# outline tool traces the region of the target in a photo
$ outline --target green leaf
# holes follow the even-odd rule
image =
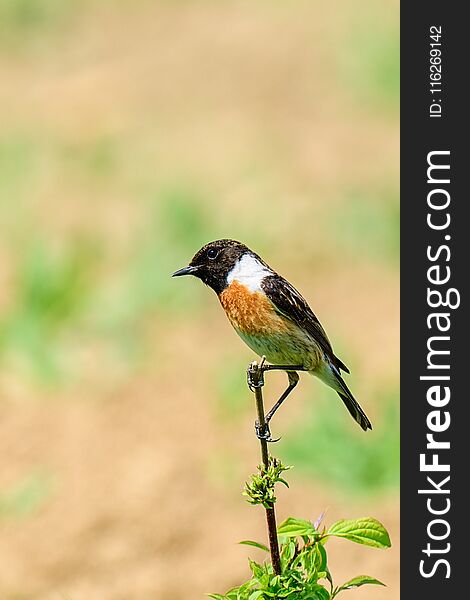
[[[241,593],[243,589],[244,591],[245,585],[243,585],[239,587],[232,588],[227,592],[225,596],[223,596],[223,600],[237,600],[242,597]]]
[[[215,600],[225,600],[226,596],[218,594],[208,594],[206,595],[210,598],[213,598]]]
[[[254,561],[249,559],[249,564],[252,571],[254,577],[259,578],[263,576],[264,572],[262,566]]]
[[[290,541],[282,546],[281,551],[281,557],[283,561],[287,564],[294,558],[296,551],[296,544],[292,541]]]
[[[323,571],[327,570],[327,554],[325,549],[323,545],[319,544],[317,546],[317,551],[321,558],[321,560],[319,566],[319,571]]]
[[[297,519],[290,517],[278,526],[278,535],[282,536],[291,537],[303,536],[305,535],[309,536],[314,535],[316,531],[313,525],[310,521],[299,519]]]
[[[325,535],[345,538],[357,543],[379,548],[387,548],[391,546],[389,535],[384,526],[378,520],[369,517],[353,520],[341,520],[332,525]]]
[[[330,595],[328,591],[324,588],[322,587],[318,587],[315,591],[315,598],[318,598],[318,600],[330,600]]]
[[[239,544],[241,544],[246,545],[258,548],[266,552],[269,552],[269,548],[266,546],[262,544],[255,541],[247,540],[244,540],[239,542]]]
[[[249,599],[250,600],[256,600],[263,597],[264,593],[264,591],[262,590],[256,590],[250,594]]]
[[[370,584],[385,586],[385,584],[378,580],[372,577],[365,575],[361,575],[356,577],[345,583],[335,590],[335,597],[339,592],[350,589],[363,586],[363,585]]]

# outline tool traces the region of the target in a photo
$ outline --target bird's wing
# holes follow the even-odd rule
[[[260,286],[273,304],[276,311],[308,332],[318,344],[327,356],[335,366],[349,373],[348,368],[335,356],[330,342],[320,322],[300,293],[286,280],[282,277],[276,274],[265,277]]]

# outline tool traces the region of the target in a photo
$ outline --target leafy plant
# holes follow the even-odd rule
[[[252,474],[250,482],[245,483],[244,495],[248,497],[248,502],[254,505],[260,504],[269,509],[274,507],[276,500],[274,493],[275,484],[279,482],[289,487],[287,483],[281,476],[283,472],[288,470],[292,467],[284,466],[281,461],[273,457],[269,457],[268,462],[268,466],[260,465],[258,467],[259,474]]]
[[[214,600],[266,600],[270,598],[295,598],[301,600],[331,600],[343,591],[368,584],[385,585],[378,580],[368,575],[359,575],[339,586],[335,586],[328,565],[326,543],[332,537],[344,538],[359,544],[382,549],[390,547],[390,538],[384,526],[374,518],[368,517],[352,520],[341,520],[326,528],[319,529],[320,524],[290,517],[280,524],[277,530],[280,543],[281,574],[275,574],[270,562],[259,563],[249,559],[252,577],[240,586],[230,589],[225,595],[209,594]],[[273,490],[276,482],[287,483],[279,476],[286,468],[276,459],[271,458],[269,470],[259,467],[259,473],[252,475],[250,482],[246,484],[244,492],[251,504],[261,504],[266,507],[272,507],[276,501]],[[269,553],[269,548],[263,544],[252,540],[245,540],[239,543],[257,548]]]
[[[225,594],[208,594],[213,600],[264,600],[289,598],[293,600],[333,600],[338,594],[349,589],[366,585],[384,585],[382,582],[368,575],[359,575],[339,586],[335,585],[329,569],[326,545],[331,537],[343,538],[359,544],[381,549],[389,548],[391,544],[388,532],[379,521],[371,517],[350,520],[344,519],[336,522],[327,529],[321,526],[323,515],[314,523],[307,520],[290,517],[277,527],[277,531],[271,527],[275,520],[274,507],[276,502],[275,485],[281,483],[289,487],[281,474],[291,468],[282,464],[280,460],[268,455],[266,440],[260,438],[263,462],[245,485],[244,494],[252,505],[262,505],[266,511],[270,547],[252,540],[245,540],[239,543],[260,549],[271,554],[271,560],[260,563],[250,559],[249,563],[252,575],[248,581],[231,589]],[[264,417],[261,388],[263,384],[264,360],[260,366],[253,362],[248,371],[250,385],[256,396],[259,424],[264,425]]]

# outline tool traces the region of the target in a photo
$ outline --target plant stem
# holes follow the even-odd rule
[[[277,532],[275,508],[265,508],[271,558],[274,574],[281,575],[281,566]],[[263,362],[259,365],[256,361],[250,364],[249,370],[254,390],[256,403],[258,422],[262,428],[265,424],[265,417],[263,397],[262,393],[263,379]],[[267,442],[263,439],[259,439],[261,448],[261,455],[263,464],[266,470],[269,466],[269,455]]]

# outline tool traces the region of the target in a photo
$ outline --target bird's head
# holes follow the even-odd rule
[[[173,273],[173,277],[187,275],[192,275],[202,280],[205,284],[209,286],[219,295],[230,283],[230,277],[235,271],[240,270],[240,265],[244,265],[248,262],[259,265],[260,269],[266,269],[268,268],[259,257],[246,246],[240,242],[228,239],[221,239],[209,243],[202,247],[195,255],[187,266]]]

